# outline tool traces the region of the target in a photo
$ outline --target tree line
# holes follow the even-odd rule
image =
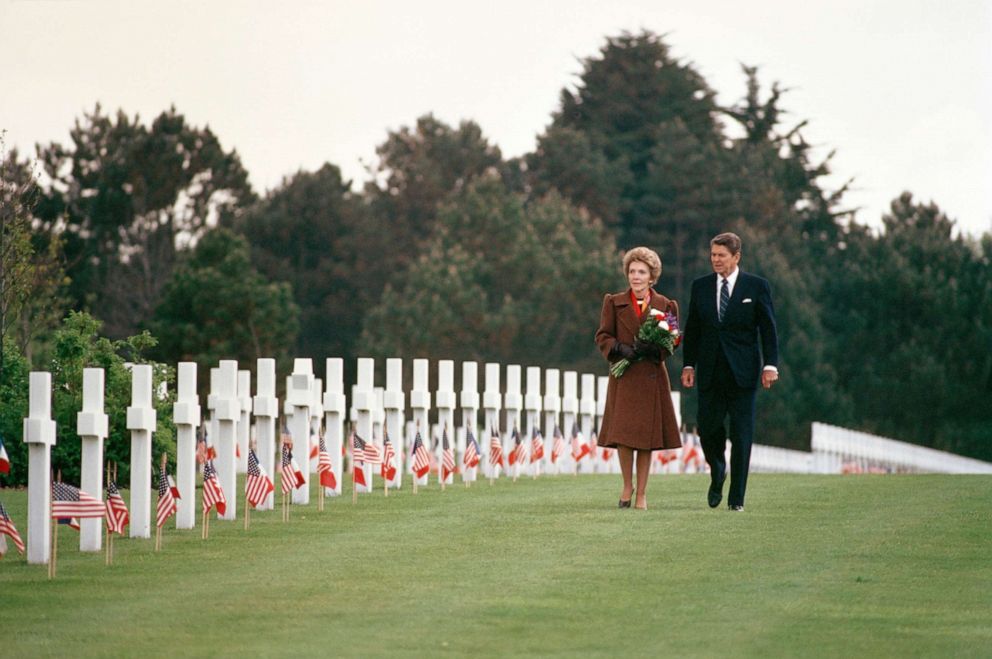
[[[334,164],[292,174],[261,197],[253,190],[236,150],[225,148],[210,128],[193,126],[173,107],[151,121],[97,107],[77,120],[67,143],[39,144],[34,159],[10,149],[3,157],[3,305],[0,314],[4,345],[0,386],[6,401],[14,401],[25,366],[65,361],[65,314],[76,310],[70,330],[96,343],[100,331],[111,340],[102,350],[134,351],[137,338],[142,358],[166,365],[189,359],[205,368],[226,357],[252,365],[257,357],[276,357],[285,369],[293,356],[342,357],[351,369],[357,356],[499,361],[606,373],[592,342],[603,294],[624,288],[619,253],[635,245],[649,245],[662,255],[663,273],[657,289],[687,305],[691,279],[709,272],[708,239],[720,231],[734,230],[744,238],[743,267],[772,281],[780,327],[783,381],[759,405],[759,442],[806,449],[811,420],[824,421],[992,460],[992,290],[992,236],[965,237],[937,205],[900,192],[876,231],[861,223],[845,199],[847,186],[825,187],[831,157],[817,160],[804,136],[805,122],[785,123],[784,89],[762,84],[757,68],[741,67],[747,93],[725,108],[693,63],[675,58],[663,38],[647,31],[608,37],[599,52],[585,59],[576,83],[566,86],[532,153],[507,159],[471,119],[452,126],[429,114],[386,135],[364,182],[348,181]],[[19,437],[13,413],[0,420],[3,437]],[[694,424],[694,392],[685,392],[683,416]],[[668,364],[673,381],[682,367],[679,353]]]

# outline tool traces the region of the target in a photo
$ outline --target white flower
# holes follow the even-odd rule
[[[670,330],[670,327],[667,321],[662,321],[658,323],[658,327],[663,330],[668,331]]]
[[[671,330],[672,336],[678,337],[680,333],[678,329]]]
[[[657,309],[656,309],[651,308],[649,312],[651,316],[656,317],[665,315],[664,312]]]

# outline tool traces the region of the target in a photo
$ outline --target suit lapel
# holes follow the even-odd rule
[[[705,302],[698,307],[712,322],[719,323],[716,293],[717,276],[713,272],[704,283],[702,293],[703,291]]]

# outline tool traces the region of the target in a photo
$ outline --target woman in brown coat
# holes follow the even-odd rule
[[[605,407],[598,437],[599,446],[617,448],[623,481],[619,508],[630,508],[633,489],[632,475],[635,450],[637,467],[636,508],[647,509],[646,489],[650,468],[652,451],[679,448],[681,444],[675,412],[671,397],[669,379],[664,361],[670,354],[650,344],[643,344],[637,340],[637,332],[652,308],[679,316],[677,303],[651,290],[661,273],[661,262],[657,253],[647,247],[638,247],[626,252],[622,265],[630,287],[625,292],[605,295],[599,328],[595,338],[598,348],[610,363],[623,358],[636,360],[619,379],[610,376]]]

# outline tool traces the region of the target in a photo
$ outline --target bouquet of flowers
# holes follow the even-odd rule
[[[650,309],[649,316],[639,328],[637,338],[640,342],[654,345],[672,354],[681,341],[681,337],[676,316],[656,309]],[[643,357],[635,357],[634,360],[624,358],[616,362],[611,368],[611,374],[617,378],[621,377],[634,361],[640,361]]]

